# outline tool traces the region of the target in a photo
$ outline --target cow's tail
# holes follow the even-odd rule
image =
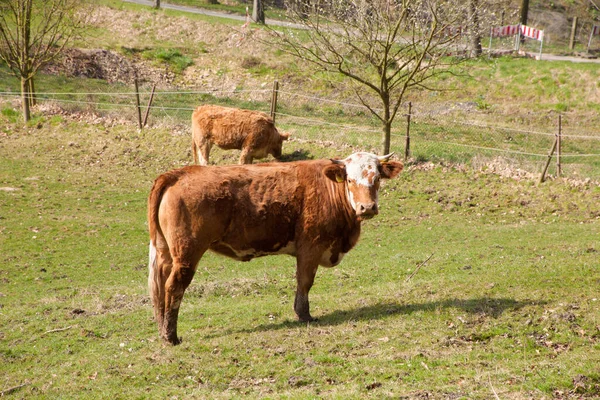
[[[158,253],[157,248],[160,243],[161,251],[168,251],[164,237],[159,224],[158,213],[163,196],[166,190],[175,183],[185,171],[180,169],[163,174],[156,179],[150,193],[148,200],[148,222],[150,238],[149,251],[149,269],[148,282],[149,292],[153,302],[155,316],[160,324],[162,323],[162,315],[164,307],[164,291],[163,272],[158,262]],[[169,257],[167,254],[162,257]]]

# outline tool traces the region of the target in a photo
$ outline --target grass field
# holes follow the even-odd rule
[[[147,291],[148,236],[146,222],[146,199],[154,178],[161,172],[191,163],[188,114],[152,115],[150,127],[139,133],[132,107],[98,111],[97,106],[72,104],[64,114],[49,115],[36,111],[32,122],[23,126],[19,112],[7,100],[0,104],[0,371],[0,398],[278,398],[535,399],[600,398],[600,292],[600,187],[592,181],[558,179],[540,186],[530,179],[508,178],[484,172],[478,168],[444,162],[413,164],[380,190],[380,215],[364,223],[362,239],[337,268],[319,270],[311,296],[312,315],[319,320],[310,324],[296,322],[292,308],[295,286],[293,257],[266,257],[244,264],[207,253],[182,303],[178,327],[184,343],[175,347],[163,344],[158,336]],[[284,77],[290,86],[314,90],[331,89],[324,96],[338,99],[344,95],[287,60],[274,58],[272,48],[217,46],[227,39],[228,31],[215,32],[215,19],[172,12],[157,12],[112,0],[101,0],[113,8],[94,16],[100,21],[85,45],[138,54],[189,76],[209,71],[211,77],[236,79],[235,88],[260,87],[261,82]],[[565,112],[568,127],[598,134],[598,70],[592,66],[503,58],[469,63],[469,77],[448,78],[447,91],[414,93],[410,100],[427,104],[473,101],[493,120],[500,109],[529,127],[555,120],[556,112]],[[284,145],[284,159],[344,157],[354,150],[374,149],[378,142],[356,132],[280,118],[296,135]],[[132,89],[100,81],[41,76],[36,83],[39,92],[124,92]],[[344,115],[310,104],[303,111],[337,123],[360,123],[361,115]],[[211,161],[221,164],[237,162],[240,153],[212,150]],[[19,84],[0,66],[0,91],[15,91]],[[181,107],[218,98],[188,99],[179,95],[174,106]],[[118,103],[110,94],[84,97],[93,102]],[[248,56],[259,59],[257,71],[241,66]],[[267,103],[234,103],[238,106],[266,108]],[[522,116],[534,115],[530,126]]]
[[[0,123],[6,127],[0,139],[0,256],[0,393],[11,398],[440,398],[501,399],[550,398],[597,398],[600,394],[600,332],[598,246],[600,235],[599,188],[591,184],[576,186],[561,181],[541,186],[471,170],[428,164],[408,167],[396,180],[386,183],[380,194],[381,214],[364,225],[360,243],[335,269],[320,269],[311,295],[313,314],[319,321],[307,325],[295,321],[292,309],[294,287],[294,259],[275,256],[241,264],[212,254],[204,257],[181,308],[179,332],[184,342],[176,347],[164,345],[158,338],[146,289],[147,242],[144,201],[157,173],[190,163],[189,134],[175,134],[159,127],[139,133],[132,124],[108,126],[58,116],[39,119],[25,128],[3,112]],[[347,150],[294,141],[285,144],[284,153],[315,157],[346,156]],[[215,151],[212,158],[216,163],[232,162],[238,154]],[[434,255],[407,281],[419,264]]]

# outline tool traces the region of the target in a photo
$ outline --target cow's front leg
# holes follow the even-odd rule
[[[195,157],[196,157],[198,161],[197,164],[204,166],[208,165],[209,161],[209,157],[212,146],[212,144],[210,141],[206,140],[199,144],[196,149],[196,153]]]
[[[298,256],[297,261],[297,272],[296,270],[297,287],[294,305],[294,309],[299,320],[307,322],[314,320],[310,314],[309,307],[309,301],[308,294],[314,282],[314,280],[318,267],[318,261],[307,257]]]
[[[242,150],[240,157],[239,162],[240,165],[247,164],[252,164],[253,160],[253,156],[252,154],[247,147],[244,147]]]

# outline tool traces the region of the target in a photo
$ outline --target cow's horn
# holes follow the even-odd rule
[[[342,160],[335,159],[331,159],[331,160],[334,164],[343,165],[344,163],[344,161]]]
[[[394,152],[390,153],[388,155],[380,156],[378,158],[381,163],[385,163],[389,161],[389,160],[394,154]]]

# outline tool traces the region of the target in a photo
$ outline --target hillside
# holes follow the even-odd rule
[[[230,90],[270,86],[276,78],[288,91],[301,91],[343,101],[356,99],[345,81],[316,74],[305,65],[298,65],[297,60],[263,43],[267,34],[258,26],[244,30],[239,21],[208,17],[166,10],[155,12],[148,8],[114,0],[104,2],[96,10],[91,21],[90,36],[76,47],[107,50],[141,70],[139,79],[158,84],[159,87],[196,88],[207,90]],[[471,76],[448,76],[435,87],[451,89],[433,92],[415,93],[407,100],[435,102],[453,101],[460,102],[484,102],[505,111],[514,112],[516,107],[552,109],[560,102],[563,111],[587,113],[596,111],[596,105],[600,103],[595,67],[568,63],[548,63],[523,62],[512,65],[502,60],[481,60],[465,67]],[[548,22],[547,13],[559,13],[567,22],[569,13],[577,2],[564,2],[572,6],[545,8],[539,12],[541,2],[533,2],[531,19]],[[132,74],[125,67],[124,76],[117,79],[132,84]],[[168,55],[168,50],[181,56],[178,61]],[[183,57],[188,59],[183,68],[177,64]],[[114,64],[114,59],[109,59],[105,64]],[[579,94],[581,88],[590,89]]]

